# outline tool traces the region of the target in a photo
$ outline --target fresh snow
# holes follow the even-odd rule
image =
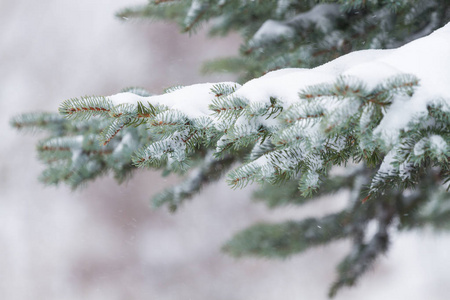
[[[72,162],[76,162],[80,157],[82,154],[83,149],[82,148],[84,137],[83,135],[79,135],[74,137],[73,138],[73,146],[71,146],[72,154]]]
[[[443,153],[447,151],[447,148],[448,146],[444,139],[441,136],[437,135],[433,135],[429,137],[430,143],[430,149],[438,153]]]
[[[238,86],[237,91],[229,96],[244,98],[251,103],[255,102],[270,103],[270,97],[281,100],[285,110],[291,105],[300,101],[298,93],[308,86],[323,83],[332,83],[340,76],[348,76],[355,77],[362,81],[367,87],[372,88],[392,76],[402,74],[413,74],[421,80],[412,97],[408,97],[403,95],[395,96],[391,105],[385,110],[384,117],[374,132],[384,140],[387,146],[393,147],[397,141],[400,130],[405,129],[413,117],[427,114],[426,105],[438,98],[446,100],[446,106],[450,106],[450,23],[431,34],[396,49],[386,50],[366,50],[350,53],[318,67],[310,69],[285,69],[271,72],[259,78],[251,80],[242,86]],[[115,104],[124,103],[149,102],[154,105],[162,104],[171,109],[180,110],[190,118],[205,116],[214,117],[208,107],[216,96],[211,91],[214,83],[206,83],[188,86],[167,94],[157,96],[143,97],[128,93],[123,93],[108,97]],[[224,83],[232,85],[235,83]]]
[[[423,155],[428,145],[429,149],[437,153],[443,153],[447,151],[448,146],[446,142],[441,136],[437,135],[432,135],[429,137],[425,137],[418,141],[414,147],[414,155],[417,156]]]
[[[392,165],[392,164],[395,160],[395,158],[396,150],[392,150],[387,153],[387,154],[384,158],[384,159],[378,171],[378,174],[385,176],[390,176],[395,175],[395,171]]]
[[[194,20],[198,12],[202,7],[202,3],[200,1],[196,0],[194,0],[191,5],[191,7],[190,7],[186,17],[186,21],[189,23],[192,22],[193,18]]]
[[[308,173],[306,177],[304,182],[307,186],[312,187],[318,186],[319,180],[319,174],[315,173]]]
[[[427,143],[428,138],[423,138],[417,142],[414,147],[413,151],[415,156],[420,156],[424,154],[425,152],[425,147]]]
[[[282,37],[289,38],[294,36],[295,32],[291,27],[287,25],[280,21],[270,20],[266,20],[263,24],[255,34],[249,43],[257,43],[263,41],[268,41],[280,38]]]
[[[144,104],[148,102],[154,105],[164,105],[172,109],[178,110],[182,112],[190,118],[195,118],[203,116],[207,116],[211,114],[209,107],[212,101],[216,96],[211,90],[216,83],[204,83],[202,84],[196,84],[178,89],[169,93],[154,96],[144,97],[129,92],[121,93],[107,97],[115,105],[126,103],[131,104],[136,104],[140,102]],[[222,82],[221,84],[240,86],[238,84],[231,82]]]
[[[338,4],[318,4],[309,11],[298,14],[286,21],[269,20],[265,21],[261,27],[259,28],[250,41],[250,44],[257,44],[263,42],[263,43],[281,38],[289,38],[295,35],[295,31],[294,28],[300,28],[298,27],[306,28],[312,25],[327,33],[332,27],[332,20],[336,17],[341,14]],[[287,5],[286,3],[279,3],[277,9],[277,14],[285,9]]]
[[[133,141],[133,137],[132,136],[129,132],[125,134],[118,145],[115,148],[113,152],[115,155],[119,153],[123,150],[125,146],[129,146]]]
[[[106,97],[108,99],[116,106],[122,104],[132,104],[137,105],[138,102],[146,101],[144,100],[148,97],[143,97],[133,93],[129,92],[123,92],[121,93]]]

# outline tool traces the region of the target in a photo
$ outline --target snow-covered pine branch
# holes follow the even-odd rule
[[[373,180],[369,195],[383,191],[391,182],[409,182],[408,186],[414,186],[414,174],[423,168],[424,156],[431,159],[431,163],[438,166],[448,161],[449,153],[448,113],[450,109],[450,91],[448,78],[450,78],[450,24],[424,38],[417,40],[397,49],[387,50],[368,50],[351,53],[314,69],[286,69],[272,72],[248,82],[242,86],[232,82],[199,84],[180,88],[162,95],[145,97],[127,92],[104,98],[98,97],[66,100],[60,110],[72,117],[109,113],[110,118],[126,115],[128,122],[113,122],[106,130],[105,139],[109,140],[133,118],[142,117],[142,109],[149,110],[139,125],[149,126],[151,133],[159,133],[162,138],[137,151],[135,163],[139,165],[167,163],[168,168],[175,162],[183,164],[198,147],[215,145],[216,155],[248,147],[258,147],[263,141],[273,144],[271,151],[244,165],[230,175],[230,183],[240,185],[253,180],[262,181],[269,178],[276,178],[290,169],[293,176],[297,176],[299,171],[302,190],[307,194],[319,187],[321,178],[325,177],[333,164],[361,160],[369,164],[382,164]],[[283,158],[283,164],[277,163],[276,153],[288,155],[289,159]],[[388,154],[383,161],[376,159]]]

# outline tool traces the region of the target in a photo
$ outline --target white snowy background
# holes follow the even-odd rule
[[[314,249],[284,261],[272,261],[260,259],[234,259],[220,253],[220,246],[237,231],[257,221],[276,221],[331,212],[345,205],[344,194],[298,208],[293,207],[269,212],[263,205],[251,203],[249,191],[232,191],[223,183],[213,184],[171,216],[165,209],[154,211],[148,205],[150,196],[170,185],[174,178],[164,179],[157,173],[141,170],[126,184],[119,186],[110,178],[96,180],[80,191],[72,192],[65,186],[46,188],[36,180],[43,168],[36,159],[35,146],[38,136],[16,132],[8,126],[9,119],[16,114],[32,111],[56,111],[60,102],[68,98],[86,95],[111,95],[128,86],[137,85],[156,93],[171,85],[234,79],[229,76],[204,77],[198,74],[201,61],[214,57],[237,53],[239,40],[236,36],[226,39],[207,40],[202,32],[190,37],[178,34],[178,29],[170,24],[139,22],[121,22],[114,17],[114,12],[123,7],[145,1],[133,0],[55,0],[27,1],[0,0],[0,288],[0,299],[14,300],[37,299],[99,299],[168,299],[225,300],[326,299],[326,290],[335,277],[335,266],[350,248],[346,241]],[[362,278],[356,288],[343,290],[335,299],[448,299],[450,271],[450,234],[425,231],[396,235],[389,253],[379,260],[371,272]]]

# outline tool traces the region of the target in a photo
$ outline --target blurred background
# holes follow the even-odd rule
[[[119,186],[109,176],[91,183],[81,190],[73,192],[66,187],[45,187],[36,180],[43,168],[37,160],[34,150],[39,134],[25,134],[11,129],[7,121],[16,114],[33,111],[56,111],[60,102],[66,99],[86,95],[111,95],[128,86],[141,86],[154,93],[161,93],[164,88],[174,85],[233,80],[233,75],[205,76],[198,74],[201,62],[214,57],[237,54],[240,39],[237,35],[222,39],[207,39],[203,30],[193,36],[181,35],[173,24],[131,21],[123,22],[113,16],[117,10],[146,0],[44,0],[38,1],[0,0],[0,295],[0,299],[16,300],[35,299],[95,300],[150,299],[242,300],[246,299],[326,299],[327,289],[335,277],[335,267],[349,248],[345,241],[334,243],[330,246],[317,248],[283,261],[273,261],[250,258],[236,260],[221,253],[220,246],[239,230],[257,221],[273,221],[329,213],[345,205],[345,194],[299,208],[289,207],[271,212],[261,204],[251,202],[251,189],[233,191],[222,182],[210,186],[173,215],[163,209],[154,211],[149,206],[150,197],[171,184],[176,178],[163,178],[157,173],[140,169],[128,183]],[[379,261],[371,272],[363,277],[355,288],[342,291],[335,299],[448,299],[450,271],[450,234],[422,231],[396,235],[389,253]]]

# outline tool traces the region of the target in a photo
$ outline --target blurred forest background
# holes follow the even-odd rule
[[[119,186],[109,177],[91,183],[81,190],[73,192],[66,187],[44,187],[37,179],[42,167],[37,160],[34,150],[37,137],[17,132],[8,126],[9,119],[16,114],[33,111],[56,111],[62,100],[85,95],[111,95],[128,86],[142,86],[155,94],[172,85],[233,80],[233,75],[203,76],[199,74],[201,62],[214,57],[237,54],[240,39],[237,35],[222,39],[207,39],[203,31],[193,36],[181,35],[173,24],[141,22],[122,22],[113,16],[118,9],[140,2],[136,0],[44,0],[38,1],[14,0],[0,0],[0,137],[0,299],[16,300],[35,299],[95,300],[156,299],[236,300],[253,299],[269,300],[282,299],[326,299],[327,287],[335,279],[334,268],[349,246],[345,241],[312,250],[284,261],[273,261],[258,259],[233,259],[220,252],[220,246],[236,232],[257,221],[277,220],[329,213],[345,205],[345,195],[336,195],[332,203],[323,201],[299,208],[289,207],[274,212],[251,200],[251,189],[233,191],[222,182],[212,185],[173,215],[163,209],[154,211],[148,205],[150,197],[177,179],[173,177],[163,178],[157,173],[142,169],[126,184]],[[430,231],[398,234],[387,256],[378,261],[375,268],[353,289],[344,289],[336,299],[448,299],[450,271],[450,234]]]

